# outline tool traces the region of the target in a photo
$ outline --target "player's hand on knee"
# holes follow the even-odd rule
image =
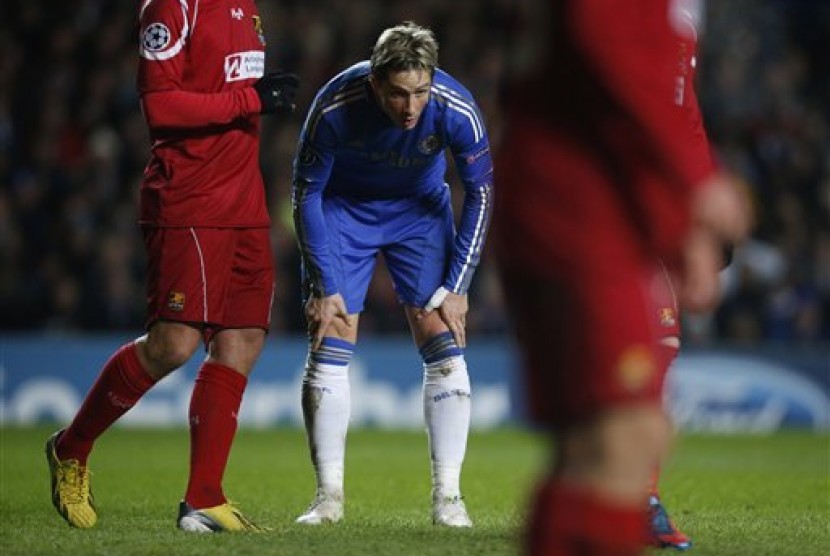
[[[462,348],[466,346],[466,316],[468,309],[468,302],[467,295],[460,295],[453,293],[441,286],[436,291],[424,307],[416,310],[415,315],[415,320],[420,320],[424,318],[435,310],[437,310],[440,317],[452,334],[457,345]]]
[[[468,311],[468,300],[467,295],[460,295],[449,292],[444,301],[438,309],[439,314],[442,320],[447,326],[452,334],[457,345],[462,348],[466,347],[466,315]]]
[[[308,299],[305,309],[306,316],[309,327],[309,335],[312,340],[311,350],[316,351],[320,346],[323,338],[328,330],[337,319],[341,320],[344,326],[350,326],[350,321],[345,303],[341,295],[339,293],[321,298],[312,296]]]
[[[416,320],[420,320],[442,305],[447,296],[451,292],[442,286],[440,286],[433,294],[427,303],[423,308],[417,310],[415,316]]]

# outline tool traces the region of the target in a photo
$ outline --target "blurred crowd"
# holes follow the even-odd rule
[[[9,0],[0,9],[0,330],[65,332],[140,329],[144,323],[144,249],[136,222],[137,192],[150,148],[135,89],[138,32],[136,18],[139,2],[95,0]],[[733,264],[724,272],[725,302],[715,314],[686,320],[687,337],[691,343],[783,341],[809,343],[830,341],[830,48],[830,3],[820,0],[720,0],[707,3],[700,55],[698,88],[706,122],[721,164],[742,176],[757,211],[757,225],[751,240],[737,250]],[[273,221],[277,284],[272,330],[278,334],[302,334],[304,326],[298,280],[300,267],[291,224],[290,197],[291,162],[306,109],[318,87],[342,68],[368,56],[380,29],[407,19],[433,28],[441,44],[441,66],[461,80],[476,96],[488,120],[493,143],[498,144],[499,117],[497,99],[512,0],[422,0],[418,2],[367,0],[265,0],[258,2],[268,39],[267,66],[293,71],[303,78],[296,115],[268,119],[263,129],[262,164]],[[501,334],[507,329],[492,257],[487,253],[470,293],[469,335]],[[363,334],[403,333],[407,327],[382,263],[371,288],[360,327]]]

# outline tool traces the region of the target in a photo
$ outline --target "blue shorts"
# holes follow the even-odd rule
[[[366,294],[376,265],[378,254],[382,252],[399,300],[403,304],[420,307],[424,306],[438,287],[443,283],[450,261],[455,233],[449,187],[445,185],[431,197],[421,198],[366,200],[332,196],[323,199],[328,241],[338,290],[344,298],[348,312],[352,314],[363,311]],[[303,268],[303,283],[307,284],[307,274]],[[309,295],[308,289],[304,288],[304,297]]]

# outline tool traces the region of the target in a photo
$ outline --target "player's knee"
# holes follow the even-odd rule
[[[463,351],[456,343],[450,331],[435,336],[423,344],[419,349],[422,358],[424,362],[425,385],[440,383],[463,389],[469,396],[469,378]]]
[[[456,358],[460,358],[463,362],[463,350],[457,345],[452,334],[448,331],[438,334],[429,339],[419,347],[419,352],[425,364],[430,365]]]
[[[314,351],[309,352],[305,370],[304,381],[309,382],[314,382],[328,378],[346,377],[349,364],[353,355],[355,345],[348,341],[332,337],[324,337],[319,348]]]
[[[223,329],[216,332],[210,340],[208,352],[211,360],[232,368],[244,376],[249,376],[262,350],[265,338],[265,330],[258,328],[240,328],[238,329]]]
[[[561,431],[557,439],[557,467],[561,474],[590,484],[595,488],[635,499],[640,497],[646,490],[651,474],[667,449],[669,432],[668,422],[657,404],[639,404],[612,408],[590,422]]]
[[[640,470],[650,471],[667,450],[671,434],[671,428],[668,420],[658,404],[644,404],[617,409],[608,414],[601,422],[598,436],[607,465],[618,466],[624,470],[628,469],[633,473]]]
[[[149,333],[136,342],[139,346],[146,360],[150,374],[159,378],[180,367],[186,363],[197,349],[201,341],[201,335],[199,331],[189,326],[176,323],[158,323],[151,328]]]

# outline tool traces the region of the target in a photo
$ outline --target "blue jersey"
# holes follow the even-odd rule
[[[368,80],[370,66],[367,60],[342,71],[319,90],[309,111],[302,132],[295,161],[292,195],[297,236],[306,269],[318,294],[329,295],[339,292],[331,270],[334,263],[328,246],[323,205],[323,198],[336,197],[345,202],[383,201],[385,206],[394,206],[394,199],[409,202],[417,198],[435,198],[445,187],[446,160],[444,150],[449,149],[465,191],[463,207],[443,285],[456,294],[466,293],[480,257],[489,223],[492,206],[493,171],[488,138],[480,111],[469,91],[444,71],[436,68],[428,102],[415,128],[407,130],[396,127],[378,104]]]

